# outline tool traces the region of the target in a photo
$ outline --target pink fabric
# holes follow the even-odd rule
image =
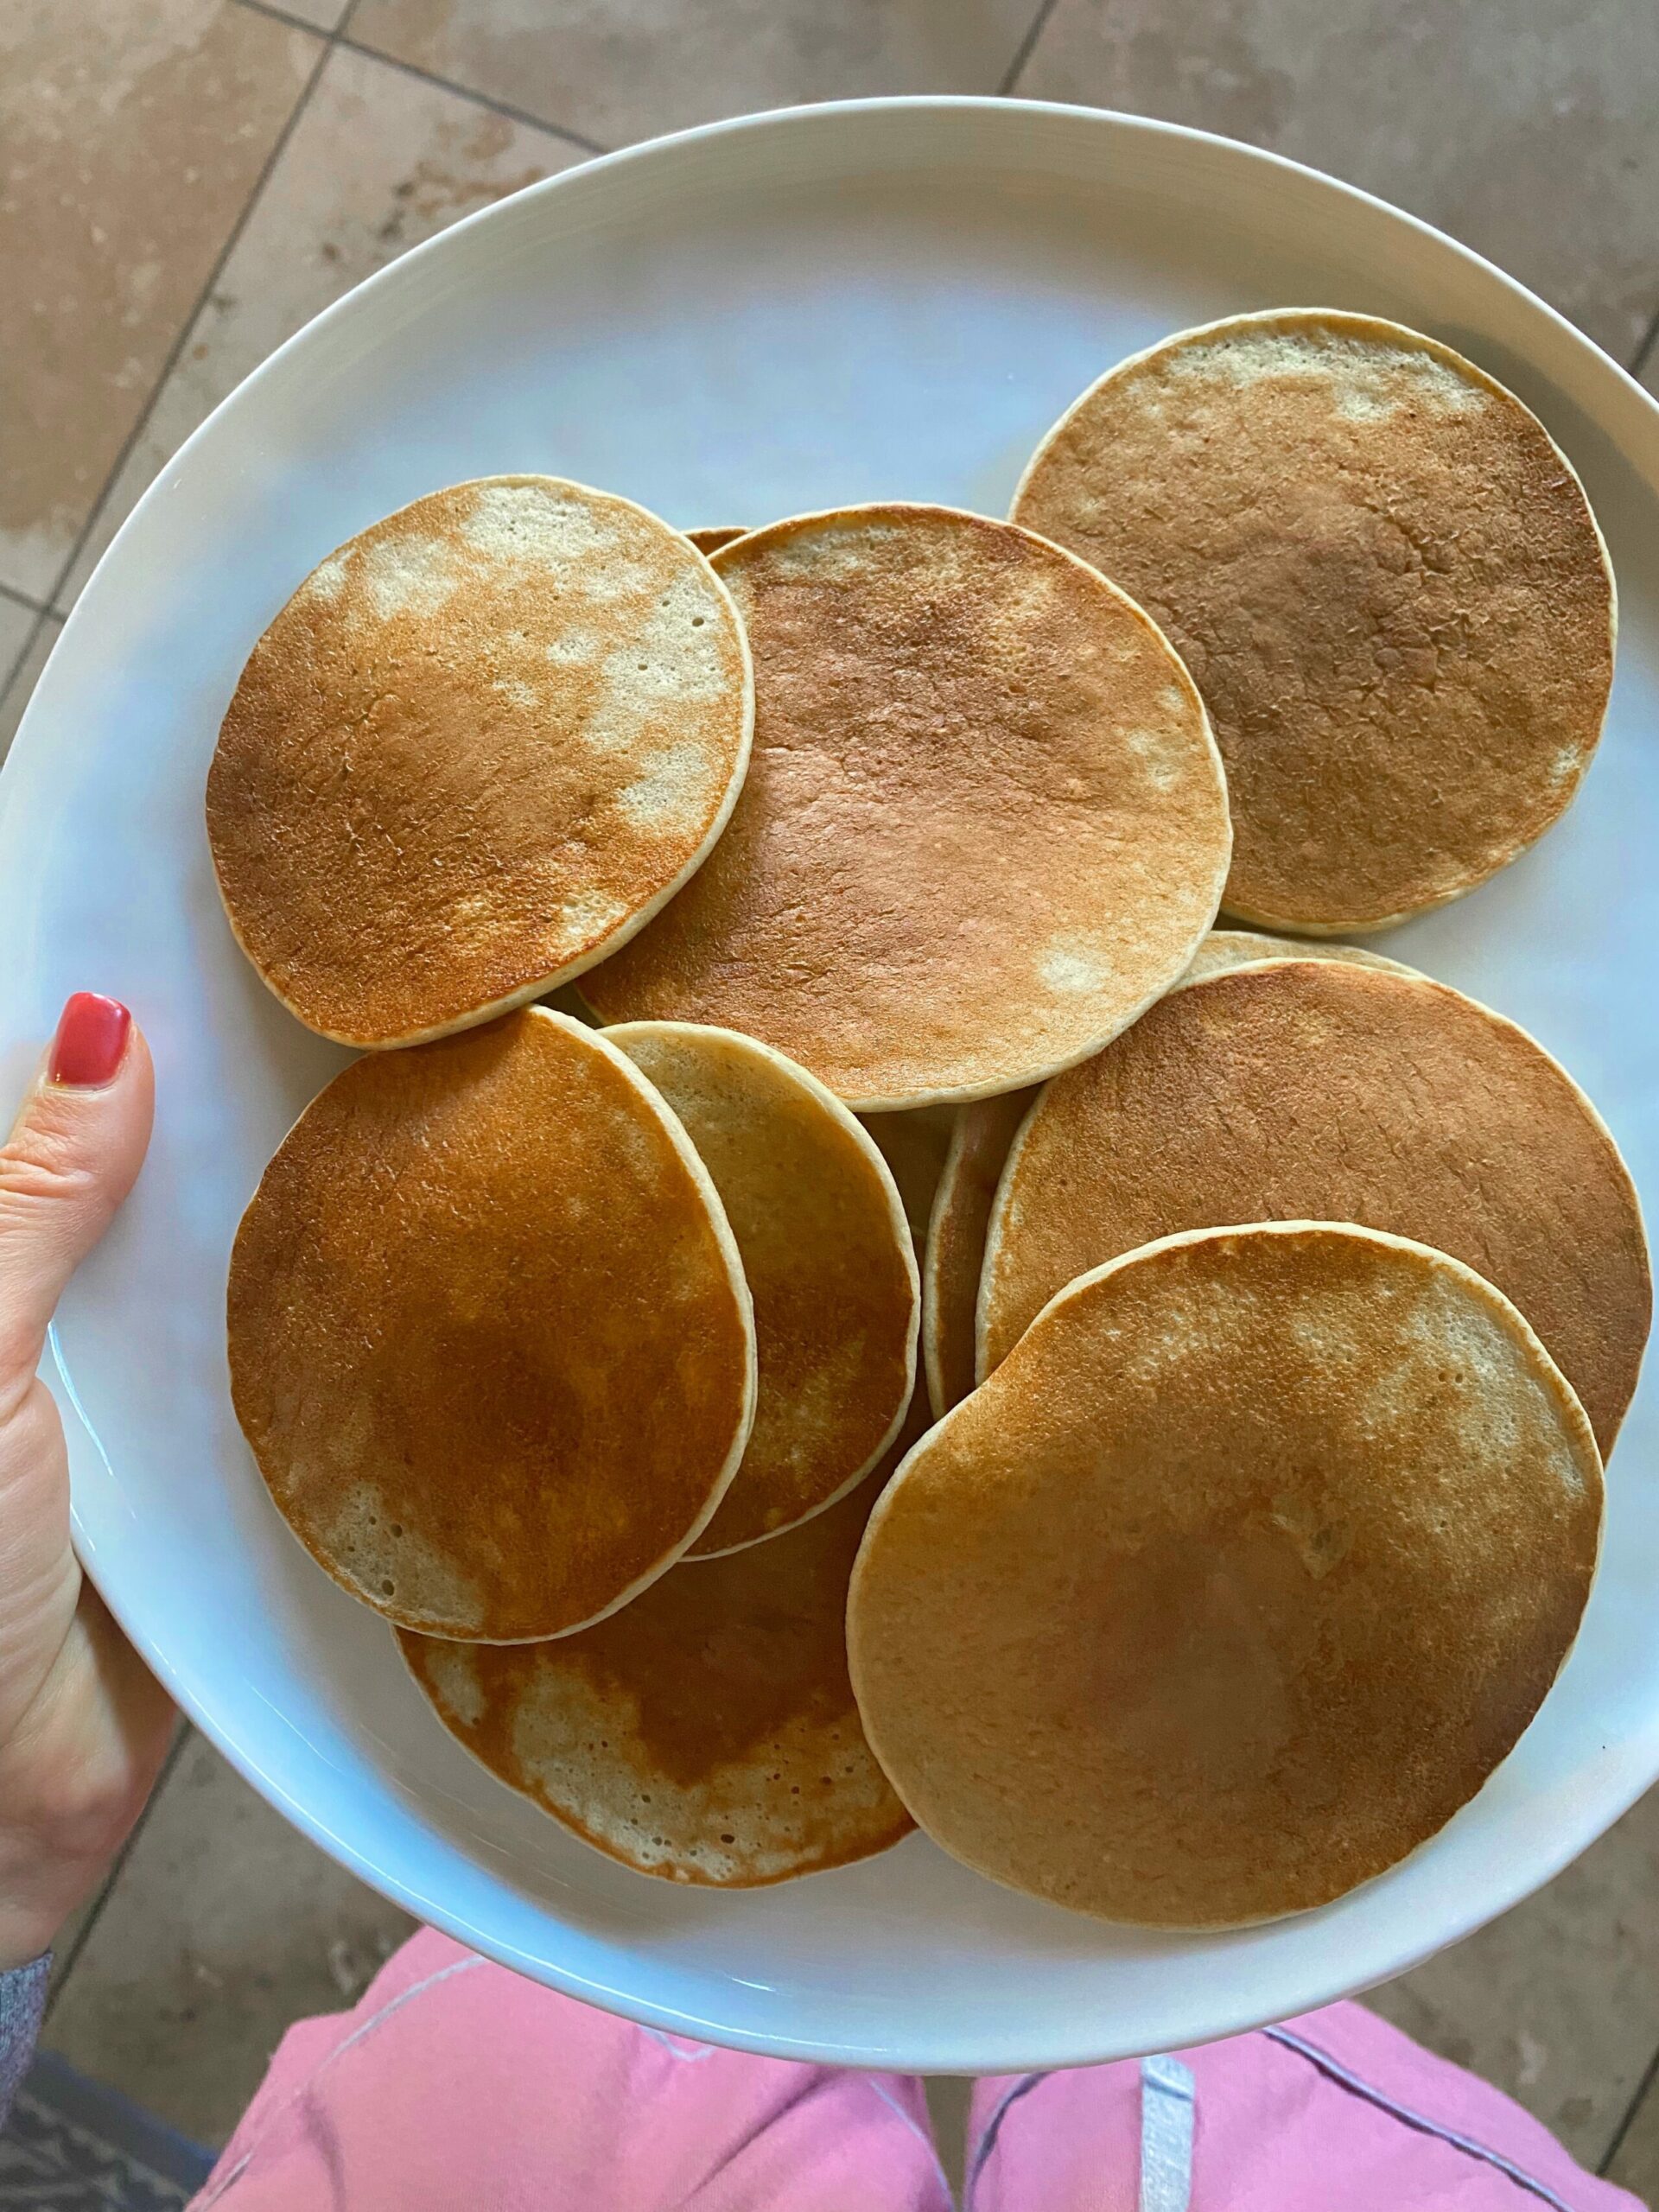
[[[920,2084],[899,2075],[861,2075],[732,2053],[641,2030],[517,1977],[428,1929],[399,1951],[348,2015],[301,2022],[283,2039],[266,2078],[195,2206],[243,2212],[947,2212],[950,2198],[931,2139]]]
[[[1357,2004],[1339,2004],[1257,2032],[1178,2054],[1192,2074],[1196,2118],[1191,2212],[1545,2212],[1552,2200],[1574,2212],[1643,2212],[1637,2198],[1582,2171],[1542,2126],[1499,2091],[1427,2051]],[[1137,2212],[1141,2095],[1139,2067],[1130,2063],[1049,2075],[991,2078],[976,2083],[969,2130],[972,2212]]]
[[[425,1930],[392,1960],[350,2014],[302,2022],[291,2030],[196,2207],[251,2212],[945,2212],[950,2200],[931,2140],[919,2082],[735,2055],[632,2026],[543,1989]],[[1194,2077],[1197,2123],[1191,2212],[1530,2212],[1552,2202],[1572,2212],[1641,2212],[1634,2198],[1581,2172],[1543,2127],[1496,2090],[1427,2054],[1357,2005],[1345,2005],[1180,2056]],[[1141,2070],[1126,2063],[976,2083],[969,2133],[970,2212],[1136,2212],[1141,2178]]]

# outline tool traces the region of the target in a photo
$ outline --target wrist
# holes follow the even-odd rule
[[[75,1904],[46,1895],[43,1884],[12,1878],[19,1870],[9,1866],[5,1837],[0,1834],[0,1974],[32,1965],[50,1950]]]

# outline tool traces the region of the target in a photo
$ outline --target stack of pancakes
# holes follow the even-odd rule
[[[311,1028],[365,1050],[308,1108],[265,1171],[230,1260],[231,1389],[260,1471],[289,1527],[339,1585],[385,1617],[438,1719],[494,1774],[604,1852],[651,1875],[742,1887],[847,1864],[921,1827],[991,1878],[1103,1918],[1171,1928],[1241,1924],[1323,1904],[1395,1863],[1447,1821],[1509,1753],[1565,1662],[1591,1588],[1603,1523],[1603,1464],[1635,1388],[1651,1299],[1637,1201],[1611,1137],[1572,1077],[1510,1020],[1394,959],[1349,944],[1476,887],[1562,814],[1594,753],[1612,674],[1611,569],[1578,477],[1519,400],[1438,342],[1371,318],[1310,309],[1250,315],[1179,335],[1108,372],[1040,443],[1007,521],[901,501],[683,534],[630,501],[549,476],[495,477],[435,493],[360,533],[313,571],[255,646],[224,721],[207,784],[207,829],[231,926],[262,977]]]

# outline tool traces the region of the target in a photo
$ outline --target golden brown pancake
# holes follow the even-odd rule
[[[1230,849],[1225,790],[1202,704],[1179,662],[1141,611],[1084,565],[1027,532],[949,508],[893,504],[801,518],[753,532],[714,557],[744,617],[757,668],[757,742],[744,794],[710,863],[645,932],[587,981],[586,992],[603,1019],[670,1018],[719,1023],[762,1038],[809,1067],[849,1103],[867,1111],[969,1098],[1014,1089],[1099,1048],[1176,978],[1211,920]]]
[[[1599,740],[1612,672],[1615,597],[1605,550],[1577,475],[1535,417],[1491,377],[1429,337],[1369,316],[1302,308],[1241,316],[1177,335],[1118,365],[1079,399],[1039,447],[1015,496],[1014,519],[1072,549],[1140,601],[1182,654],[1210,709],[1226,765],[1236,840],[1225,911],[1265,927],[1325,934],[1380,928],[1459,896],[1491,876],[1545,832],[1571,801]]]
[[[987,1230],[1001,1170],[1017,1129],[1038,1092],[1027,1089],[961,1107],[953,1142],[938,1186],[925,1243],[923,1277],[923,1351],[929,1400],[933,1417],[938,1420],[975,1387],[976,1314]]]
[[[607,1039],[630,1058],[678,1116],[721,1195],[753,1300],[759,1375],[753,1429],[738,1474],[689,1556],[706,1558],[776,1535],[843,1495],[873,1468],[897,1433],[914,1383],[919,1296],[917,1267],[898,1189],[877,1147],[848,1110],[817,1080],[768,1046],[727,1030],[644,1022],[609,1030]]]
[[[1149,1246],[1080,1280],[1051,1303],[1001,1367],[912,1452],[873,1514],[851,1583],[849,1622],[852,1677],[869,1743],[918,1823],[953,1855],[994,1879],[1086,1913],[1136,1925],[1191,1929],[1243,1924],[1319,1905],[1383,1871],[1435,1833],[1507,1755],[1549,1688],[1571,1645],[1592,1584],[1602,1517],[1602,1471],[1583,1410],[1519,1313],[1471,1269],[1424,1246],[1343,1225],[1305,1224],[1203,1230]]]
[[[623,1611],[574,1637],[509,1650],[400,1637],[404,1657],[447,1727],[493,1772],[607,1854],[644,1872],[702,1885],[754,1886],[845,1864],[891,1846],[912,1826],[865,1745],[848,1678],[844,1622],[848,1575],[879,1484],[873,1481],[777,1540],[712,1561],[682,1564]]]
[[[630,502],[551,477],[488,478],[430,494],[350,540],[313,572],[256,645],[222,725],[207,783],[207,825],[220,889],[236,937],[269,986],[309,1027],[351,1045],[407,1045],[467,1027],[543,994],[628,939],[696,870],[724,826],[747,766],[753,703],[746,642],[729,595],[683,536]]]
[[[1320,958],[1381,969],[1402,975],[1415,975],[1421,972],[1368,949],[1323,940],[1295,939],[1239,930],[1217,930],[1208,934],[1176,988],[1238,968],[1271,960]]]
[[[357,1060],[309,1105],[270,1162],[236,1236],[227,1300],[231,1379],[236,1412],[274,1500],[298,1538],[339,1584],[399,1625],[457,1639],[512,1643],[564,1634],[603,1617],[657,1579],[706,1528],[741,1459],[753,1415],[755,1363],[752,1313],[735,1244],[713,1185],[676,1117],[626,1057],[569,1018],[536,1007],[449,1041]]]
[[[979,1373],[994,1370],[1048,1298],[1082,1272],[1163,1235],[1211,1224],[1274,1218],[1350,1221],[1438,1245],[1493,1282],[1523,1311],[1584,1403],[1605,1457],[1633,1392],[1652,1306],[1648,1257],[1636,1194],[1611,1135],[1573,1081],[1516,1026],[1439,982],[1322,959],[1240,969],[1175,991],[1097,1059],[1049,1085],[1022,1128],[1001,1183],[988,1235],[978,1317]]]
[[[714,526],[694,529],[685,533],[694,545],[707,556],[747,533],[743,526]]]
[[[923,1275],[923,1351],[931,1406],[937,1419],[975,1387],[976,1309],[988,1224],[1000,1177],[1016,1130],[1037,1092],[1028,1090],[961,1108],[955,1144],[939,1179],[925,1246]],[[1272,959],[1319,957],[1414,974],[1401,964],[1359,947],[1281,938],[1240,931],[1211,931],[1174,988],[1180,989],[1209,976]]]

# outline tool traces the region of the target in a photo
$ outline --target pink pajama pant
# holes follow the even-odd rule
[[[389,1963],[353,2012],[294,2026],[201,2196],[201,2212],[947,2212],[951,2203],[918,2080],[741,2056],[635,2027],[546,1991],[425,1930]],[[986,2079],[975,2086],[969,2134],[968,2212],[1640,2212],[1635,2198],[1581,2171],[1543,2127],[1496,2090],[1427,2053],[1359,2006],[1342,2004],[1245,2037],[1161,2058],[1059,2074]]]

